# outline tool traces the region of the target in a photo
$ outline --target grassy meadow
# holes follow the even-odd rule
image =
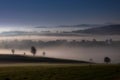
[[[0,70],[0,80],[120,80],[120,65],[116,64],[117,65],[109,65],[111,64],[107,65],[101,64],[102,65],[95,64],[91,65],[91,66],[87,64],[35,64],[37,65],[33,64],[28,64],[30,65],[22,64],[18,64],[9,66],[5,65],[1,66],[3,65],[1,63]]]

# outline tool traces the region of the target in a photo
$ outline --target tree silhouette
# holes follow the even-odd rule
[[[35,55],[37,50],[36,49],[33,45],[31,48],[31,52],[33,55],[34,57]]]
[[[111,59],[109,57],[105,57],[104,60],[105,63],[107,64],[111,62]]]
[[[11,49],[12,54],[14,55],[15,51],[14,49]]]

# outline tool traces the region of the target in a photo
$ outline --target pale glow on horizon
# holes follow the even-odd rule
[[[21,30],[21,28],[8,26],[0,26],[0,33],[5,32],[13,31],[17,31]]]
[[[18,25],[14,26],[8,26],[0,25],[0,33],[4,32],[15,31],[29,31],[33,29],[31,29],[32,27],[30,25],[28,29],[28,26],[18,26],[20,25],[16,26]]]
[[[8,31],[11,31],[11,29],[7,27],[0,27],[0,33]]]

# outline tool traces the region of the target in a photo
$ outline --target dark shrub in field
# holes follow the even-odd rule
[[[109,57],[105,57],[104,60],[105,63],[107,64],[111,62],[111,59]]]

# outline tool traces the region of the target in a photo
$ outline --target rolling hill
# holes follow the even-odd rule
[[[84,61],[73,60],[63,59],[56,58],[42,57],[28,56],[18,55],[14,55],[4,54],[0,54],[0,63],[88,63],[90,62]]]

